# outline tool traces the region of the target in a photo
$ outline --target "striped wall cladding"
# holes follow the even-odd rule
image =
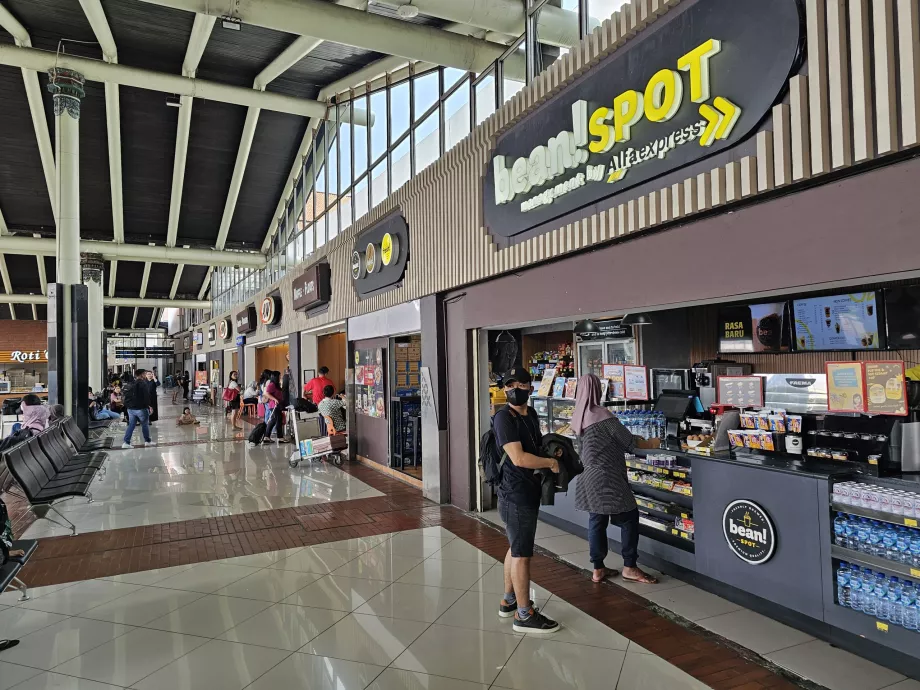
[[[761,193],[801,183],[841,169],[902,151],[920,143],[920,0],[803,0],[808,58],[752,142],[739,145],[748,155],[736,155],[728,162],[645,193],[624,191],[609,209],[595,213],[586,208],[585,217],[507,247],[498,247],[482,224],[481,185],[496,137],[530,110],[544,102],[612,52],[627,48],[632,37],[681,5],[681,0],[631,0],[476,128],[466,138],[311,257],[309,263],[326,255],[332,266],[332,300],[328,312],[310,319],[291,310],[291,275],[264,292],[279,288],[286,304],[282,327],[267,335],[260,330],[250,342],[308,329],[476,282],[593,246],[622,240],[661,225],[690,218],[699,213],[746,202]],[[410,255],[403,282],[397,287],[359,301],[350,279],[350,257],[355,237],[398,207],[410,225]]]

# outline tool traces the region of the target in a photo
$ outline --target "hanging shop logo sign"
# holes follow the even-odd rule
[[[183,349],[187,352],[190,348],[190,336],[187,335],[183,337]]]
[[[260,320],[263,325],[270,326],[276,325],[280,322],[282,313],[282,305],[280,296],[275,295],[271,295],[264,298],[261,303],[260,310]]]
[[[210,324],[208,328],[208,338],[209,346],[214,346],[217,341],[217,328],[216,324]]]
[[[622,319],[610,319],[608,320],[596,320],[594,322],[598,330],[594,332],[576,334],[576,341],[582,341],[602,340],[613,338],[633,338],[633,330],[632,326],[622,326]]]
[[[408,226],[402,213],[397,212],[388,216],[364,232],[356,239],[351,260],[351,270],[353,283],[358,294],[362,298],[376,291],[398,283],[403,277],[408,257]]]
[[[258,324],[256,312],[254,305],[250,305],[236,315],[236,331],[240,334],[246,334],[256,332]]]
[[[328,262],[322,261],[307,268],[301,276],[294,279],[292,284],[293,300],[293,309],[300,311],[306,311],[328,303],[331,297],[331,270]]]
[[[799,60],[801,23],[798,0],[700,0],[682,12],[678,9],[658,21],[662,26],[636,39],[505,133],[498,142],[482,183],[485,222],[494,236],[511,237],[731,147],[751,134],[770,110]]]
[[[770,560],[774,553],[776,544],[776,536],[773,522],[763,508],[754,502],[742,499],[731,502],[726,508],[723,514],[723,532],[729,547],[735,555],[751,565],[760,565]]]
[[[201,349],[203,346],[203,331],[196,331],[194,335],[195,344]]]
[[[230,336],[232,331],[231,322],[229,318],[223,318],[218,322],[217,327],[217,333],[219,338],[223,340],[227,340]]]
[[[20,350],[10,351],[0,351],[0,362],[7,363],[13,362],[18,363],[46,363],[48,359],[47,349],[39,349],[41,350],[24,351]]]

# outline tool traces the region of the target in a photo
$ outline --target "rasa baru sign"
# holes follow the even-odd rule
[[[776,546],[776,535],[773,523],[766,511],[759,505],[749,500],[741,499],[730,502],[723,512],[723,533],[730,549],[736,556],[751,565],[760,565],[772,559]]]
[[[393,285],[402,279],[407,264],[408,254],[408,226],[402,213],[398,212],[388,216],[358,236],[355,242],[350,265],[351,275],[357,293],[362,298],[376,291]]]
[[[499,138],[483,182],[483,208],[486,225],[495,236],[511,237],[733,146],[753,132],[780,95],[800,57],[801,16],[798,0],[699,0],[685,9],[677,8],[657,21],[660,26],[636,38]]]

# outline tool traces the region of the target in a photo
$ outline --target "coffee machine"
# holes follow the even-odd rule
[[[695,387],[699,390],[699,397],[702,404],[707,409],[718,402],[717,396],[718,392],[718,378],[722,376],[744,376],[752,374],[752,365],[745,363],[739,363],[726,360],[717,359],[703,361],[694,365],[692,369]]]

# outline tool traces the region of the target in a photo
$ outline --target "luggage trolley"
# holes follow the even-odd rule
[[[289,408],[293,428],[296,447],[289,460],[289,465],[295,469],[301,461],[310,461],[318,459],[331,462],[337,466],[341,466],[344,460],[343,451],[347,450],[347,441],[345,435],[339,435],[328,437],[320,434],[319,417],[314,413],[310,413],[303,419],[297,419],[298,415],[293,408]]]

